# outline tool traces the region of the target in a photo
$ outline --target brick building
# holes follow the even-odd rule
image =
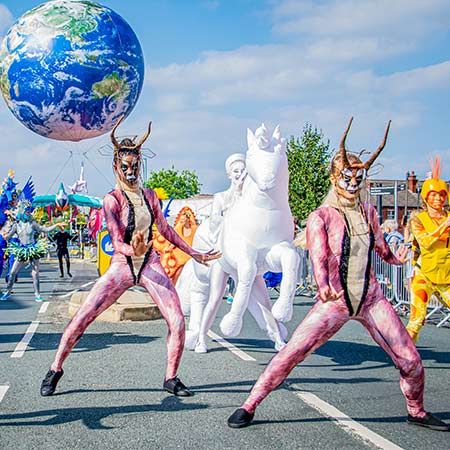
[[[395,218],[395,197],[393,193],[382,195],[370,195],[370,191],[374,188],[387,188],[391,187],[392,192],[397,181],[397,206],[398,222],[400,226],[404,223],[404,216],[408,217],[412,211],[420,208],[422,203],[420,197],[421,182],[417,178],[415,173],[412,171],[407,173],[406,179],[400,180],[373,179],[369,181],[370,186],[367,186],[366,195],[366,199],[378,209],[382,222],[386,220]],[[382,213],[380,214],[380,205]]]

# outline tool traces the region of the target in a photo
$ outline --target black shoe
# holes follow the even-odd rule
[[[72,278],[72,274],[69,272],[68,271],[68,275],[71,279]]]
[[[254,417],[254,413],[250,413],[248,412],[243,408],[238,408],[228,419],[228,426],[232,428],[242,428],[247,426],[250,425]]]
[[[64,275],[62,274],[60,274],[60,278],[64,278]]]
[[[169,392],[175,395],[176,396],[180,396],[184,397],[191,396],[193,395],[191,391],[184,385],[178,377],[176,377],[169,380],[164,381],[163,387],[165,391]]]
[[[52,370],[48,371],[45,377],[42,381],[40,391],[41,396],[50,396],[55,392],[58,382],[65,372],[61,369],[60,371],[56,372]]]
[[[445,423],[435,416],[430,413],[426,413],[426,415],[422,418],[414,417],[408,414],[407,420],[408,424],[413,425],[429,428],[433,430],[440,431],[450,431],[450,425]]]

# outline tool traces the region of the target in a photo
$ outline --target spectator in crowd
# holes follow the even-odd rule
[[[398,247],[398,246],[404,242],[404,238],[402,234],[398,230],[398,222],[393,219],[388,219],[381,226],[383,230],[385,239],[387,244],[395,251]]]

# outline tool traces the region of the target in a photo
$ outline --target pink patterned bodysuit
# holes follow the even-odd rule
[[[140,267],[133,264],[140,259],[135,257],[131,241],[136,225],[136,216],[135,207],[126,192],[119,189],[115,189],[105,196],[103,208],[107,225],[115,251],[110,267],[104,275],[95,283],[86,300],[67,326],[62,337],[54,362],[51,367],[53,371],[60,371],[64,362],[87,328],[95,319],[99,315],[115,302],[126,290],[135,285],[144,287],[157,305],[168,325],[166,380],[176,377],[183,350],[185,334],[185,325],[179,299],[174,287],[161,265],[157,254],[151,247],[144,257]],[[142,207],[147,209],[150,217],[149,230],[154,222],[160,233],[168,240],[183,251],[192,256],[198,253],[185,243],[167,223],[161,211],[158,199],[154,191],[147,189],[143,189]],[[147,239],[151,238],[150,231]]]
[[[423,417],[425,413],[423,407],[424,373],[421,359],[412,340],[398,316],[384,296],[372,270],[370,254],[373,248],[387,262],[393,264],[401,264],[386,244],[379,226],[376,212],[373,206],[364,204],[361,209],[353,207],[352,215],[342,213],[335,207],[325,204],[310,215],[307,225],[307,240],[310,251],[316,282],[319,288],[331,285],[337,292],[344,291],[344,295],[338,299],[325,302],[318,300],[297,328],[287,345],[275,356],[257,381],[243,407],[252,414],[262,400],[285,380],[294,367],[302,361],[312,352],[326,342],[347,322],[352,319],[359,321],[368,331],[373,338],[389,355],[400,372],[400,387],[406,399],[408,413],[414,417]],[[366,233],[359,231],[357,226],[365,223]],[[355,226],[349,221],[358,218],[362,219]],[[355,283],[355,273],[362,274],[360,280]]]

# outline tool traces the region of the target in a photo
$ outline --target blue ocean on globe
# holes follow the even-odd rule
[[[5,37],[0,52],[0,89],[9,108],[18,120],[32,131],[51,139],[77,141],[98,136],[110,131],[120,116],[129,114],[135,105],[140,94],[144,79],[144,61],[141,46],[135,33],[125,20],[111,9],[90,1],[68,0],[53,0],[37,7],[24,14],[11,28]]]

